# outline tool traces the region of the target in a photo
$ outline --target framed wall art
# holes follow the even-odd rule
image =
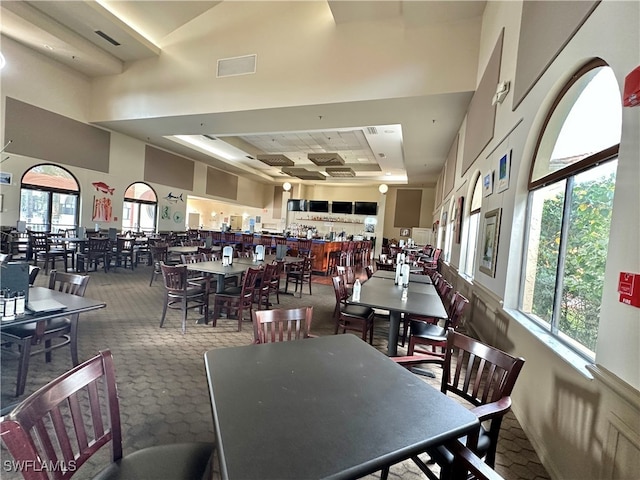
[[[400,236],[405,237],[410,237],[411,235],[411,229],[409,228],[401,228],[400,231]]]
[[[498,174],[497,189],[496,189],[498,193],[505,191],[509,188],[509,184],[511,161],[511,150],[500,158],[499,163]]]
[[[483,176],[483,196],[486,197],[492,194],[493,192],[493,171],[489,171],[488,173]]]
[[[480,271],[491,277],[495,277],[496,264],[499,238],[501,213],[501,209],[499,208],[486,213],[484,219],[483,229],[481,231],[482,236],[480,264],[479,267]]]

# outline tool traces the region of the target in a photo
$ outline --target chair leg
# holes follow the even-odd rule
[[[78,336],[78,317],[74,315],[74,318],[71,318],[70,339],[70,348],[72,364],[74,367],[79,365],[78,350],[78,346],[77,342]]]
[[[186,326],[187,316],[188,308],[187,310],[188,303],[187,299],[183,298],[181,306],[182,308],[182,334],[184,335],[186,332]]]
[[[23,394],[25,389],[30,357],[31,355],[31,337],[26,339],[22,340],[19,346],[20,356],[17,375],[16,396],[17,397]]]
[[[51,350],[52,341],[50,340],[45,340],[44,345],[45,357],[45,361],[46,363],[50,363],[52,359],[52,355]]]
[[[165,296],[165,300],[164,302],[162,315],[160,324],[160,328],[162,328],[164,323],[168,306],[169,299],[168,296]]]

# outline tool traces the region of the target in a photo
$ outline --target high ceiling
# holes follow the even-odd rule
[[[473,92],[467,91],[422,97],[418,99],[404,98],[364,102],[347,102],[317,106],[286,107],[259,111],[203,114],[197,118],[201,125],[225,125],[212,130],[188,132],[186,117],[103,121],[98,124],[217,167],[268,183],[281,183],[285,181],[349,185],[369,185],[381,183],[422,186],[434,185],[466,111]],[[211,1],[4,1],[0,4],[1,33],[90,77],[120,74],[129,63],[159,56],[164,37],[211,9],[215,9],[223,2]],[[356,25],[360,22],[391,21],[401,22],[407,28],[446,24],[482,17],[485,1],[396,1],[328,1],[336,26]],[[300,122],[292,124],[291,119],[305,116],[317,118],[315,124]],[[428,114],[432,130],[424,129],[425,115],[415,115],[416,107]]]

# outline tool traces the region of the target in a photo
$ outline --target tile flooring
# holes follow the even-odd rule
[[[214,439],[210,406],[203,365],[203,355],[208,349],[247,345],[253,340],[251,324],[246,321],[241,332],[236,331],[237,321],[220,319],[216,328],[205,325],[196,325],[198,310],[191,310],[186,335],[181,334],[179,311],[169,311],[164,329],[159,328],[163,294],[162,278],[157,278],[150,287],[151,267],[141,265],[134,271],[121,268],[107,272],[92,272],[86,296],[104,300],[108,308],[80,315],[79,353],[82,361],[102,349],[110,348],[114,355],[120,398],[125,453],[151,445],[184,441],[210,441]],[[503,422],[497,457],[496,470],[508,480],[540,480],[550,478],[511,412]],[[306,288],[301,300],[291,295],[280,295],[281,307],[314,305],[313,333],[317,335],[332,335],[335,298],[328,278],[317,277],[310,296]],[[46,364],[42,355],[32,357],[25,396],[70,368],[70,358],[66,348],[54,351],[52,363]],[[15,387],[16,359],[2,353],[0,401],[3,408],[19,400],[14,397]],[[425,477],[410,460],[391,468],[391,479],[419,479]],[[386,352],[387,322],[377,321],[374,346]],[[78,472],[77,478],[88,478],[97,465],[88,465],[85,472]],[[46,278],[41,274],[35,285],[46,286]],[[2,472],[2,479],[17,478],[9,472]],[[6,451],[1,451],[2,459],[7,457]]]

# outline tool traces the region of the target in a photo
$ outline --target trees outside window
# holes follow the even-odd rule
[[[35,231],[55,232],[68,229],[76,228],[78,224],[79,212],[79,198],[80,190],[78,182],[72,174],[64,168],[51,164],[41,164],[33,167],[25,172],[21,181],[20,212],[20,220],[25,221],[28,229]]]
[[[524,270],[520,309],[534,319],[567,344],[589,358],[593,358],[597,340],[601,301],[617,167],[617,156],[621,133],[621,116],[620,92],[613,72],[602,60],[596,60],[582,68],[563,89],[546,120],[539,138],[529,180],[528,225],[528,237],[524,260]]]

